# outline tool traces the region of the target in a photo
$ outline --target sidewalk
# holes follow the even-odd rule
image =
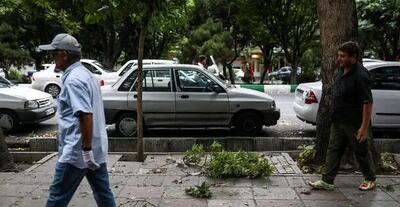
[[[112,154],[108,158],[108,164],[111,186],[118,206],[162,206],[181,207],[198,206],[221,207],[230,206],[234,207],[275,206],[314,206],[318,207],[333,206],[383,206],[387,207],[400,206],[400,176],[378,176],[378,181],[382,186],[393,185],[393,190],[386,190],[382,187],[370,192],[362,192],[357,190],[357,186],[361,183],[362,177],[358,175],[341,175],[337,178],[335,191],[331,192],[310,190],[306,183],[320,177],[316,175],[304,175],[298,172],[289,160],[281,160],[286,156],[271,157],[270,160],[276,165],[281,167],[279,171],[267,178],[251,179],[242,178],[238,179],[212,179],[199,174],[196,169],[184,167],[181,163],[182,155],[148,155],[144,163],[120,161],[121,155]],[[18,173],[0,173],[0,206],[27,206],[31,207],[44,206],[47,199],[49,184],[52,182],[57,155],[48,157],[48,161],[41,164],[36,164],[24,172]],[[87,207],[96,206],[89,184],[84,179],[69,206],[83,206]],[[186,195],[184,189],[201,183],[206,180],[211,185],[212,199],[196,199]]]

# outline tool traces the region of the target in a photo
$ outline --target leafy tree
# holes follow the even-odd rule
[[[380,58],[386,60],[394,60],[399,47],[400,47],[400,1],[396,0],[358,0],[357,2],[360,27],[359,26],[360,34],[360,38],[365,49],[370,49],[378,53]]]
[[[270,18],[268,24],[272,33],[279,42],[279,44],[283,50],[286,58],[291,64],[292,69],[290,81],[291,84],[296,84],[297,68],[301,58],[312,42],[316,37],[316,31],[318,27],[316,12],[316,2],[312,0],[300,1],[302,0],[271,0],[268,5],[269,6],[268,11],[273,18]]]

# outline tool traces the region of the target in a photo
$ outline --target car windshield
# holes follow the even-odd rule
[[[4,78],[0,76],[0,88],[2,88],[9,87],[13,85],[11,82]]]
[[[108,68],[107,68],[99,62],[97,61],[93,61],[93,65],[94,64],[99,67],[103,70],[108,73],[114,72],[112,69]]]

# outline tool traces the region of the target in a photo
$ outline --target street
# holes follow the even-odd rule
[[[277,125],[269,127],[264,127],[262,133],[258,136],[267,137],[316,137],[316,126],[300,121],[295,115],[292,105],[294,97],[293,93],[289,94],[272,94],[272,97],[275,99],[277,107],[281,109],[281,117],[279,120]],[[176,129],[154,129],[148,130],[144,133],[145,137],[209,137],[211,136],[218,137],[237,136],[231,130],[214,128],[182,128]],[[56,116],[51,119],[36,125],[21,126],[19,130],[9,135],[9,136],[22,137],[43,136],[41,137],[51,136],[57,128]],[[398,136],[396,131],[374,131],[374,137],[381,138],[397,138]],[[114,125],[108,125],[107,129],[109,137],[117,136],[116,134]]]

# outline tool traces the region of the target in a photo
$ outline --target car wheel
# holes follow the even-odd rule
[[[261,118],[257,113],[253,112],[246,112],[240,114],[236,117],[234,125],[236,129],[238,134],[248,136],[254,136],[259,134],[262,129],[262,122]]]
[[[18,121],[15,115],[11,112],[5,111],[1,111],[0,109],[0,127],[2,127],[4,132],[7,133],[14,131],[18,125]]]
[[[116,122],[116,131],[117,131],[119,135],[127,137],[130,136],[136,136],[136,132],[137,126],[135,114],[133,112],[131,113],[125,113],[119,116]]]
[[[46,86],[45,91],[46,92],[50,94],[54,97],[57,97],[58,96],[60,92],[60,88],[59,86],[54,84],[49,84],[51,85]]]

